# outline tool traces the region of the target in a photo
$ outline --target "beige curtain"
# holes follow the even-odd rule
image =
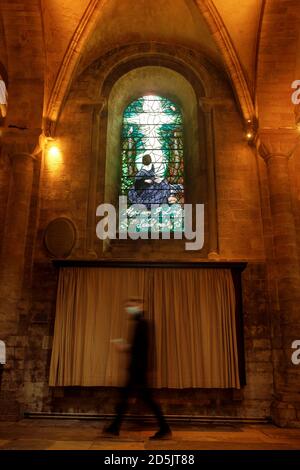
[[[235,299],[233,282],[229,270],[205,269],[155,269],[153,290],[154,302],[154,318],[156,333],[157,383],[158,387],[167,387],[184,388],[188,387],[213,388],[240,388],[236,337],[235,312]]]
[[[125,377],[119,372],[126,370],[125,355],[116,351],[110,339],[128,336],[127,320],[124,311],[124,301],[130,297],[142,297],[146,300],[148,317],[155,322],[156,387],[183,388],[197,387],[202,388],[240,388],[239,377],[235,317],[235,295],[230,270],[225,269],[117,268],[62,268],[60,272],[57,299],[56,317],[49,383],[51,386],[63,385],[100,386],[121,385]]]
[[[49,385],[79,385],[86,386],[109,385],[119,385],[122,381],[119,371],[125,368],[122,362],[124,357],[115,350],[114,346],[109,340],[127,336],[127,324],[123,303],[128,297],[137,296],[143,297],[144,281],[144,270],[104,268],[106,269],[90,268],[62,268],[60,271],[57,298],[56,315],[50,373]]]

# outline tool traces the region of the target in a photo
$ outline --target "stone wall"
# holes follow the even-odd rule
[[[269,416],[273,389],[273,371],[271,355],[270,318],[267,295],[266,263],[250,263],[243,274],[243,296],[246,380],[246,386],[239,390],[217,390],[200,389],[178,390],[159,390],[155,392],[167,414],[183,414],[217,416],[256,417],[260,418]],[[40,293],[32,304],[29,317],[23,326],[26,330],[26,336],[15,337],[10,346],[9,354],[13,359],[10,363],[19,377],[13,377],[12,384],[18,383],[20,389],[18,395],[23,411],[40,411],[73,413],[91,413],[108,414],[114,412],[114,405],[119,393],[117,389],[101,387],[66,387],[48,388],[48,381],[55,314],[55,297],[57,273],[50,262],[35,266],[34,285]],[[132,405],[131,413],[137,412],[136,405]]]
[[[70,258],[88,257],[86,246],[87,228],[88,195],[91,159],[93,116],[88,105],[93,102],[95,87],[98,86],[93,66],[81,75],[72,87],[57,129],[57,143],[61,149],[62,159],[54,164],[45,153],[41,168],[41,179],[39,184],[39,170],[36,169],[29,228],[23,297],[18,307],[20,321],[18,335],[9,338],[9,374],[3,374],[2,399],[10,392],[14,393],[22,411],[46,411],[112,413],[117,391],[103,388],[66,388],[48,389],[48,380],[55,312],[57,273],[44,246],[44,232],[49,222],[57,217],[68,217],[74,222],[77,232],[77,240]],[[243,139],[243,125],[229,85],[223,75],[213,71],[215,105],[213,109],[216,185],[219,249],[218,260],[248,260],[248,266],[243,275],[243,298],[246,372],[247,384],[241,391],[222,390],[156,391],[165,411],[170,414],[197,414],[265,417],[269,415],[273,389],[273,369],[271,353],[271,338],[268,272],[265,257],[265,234],[263,230],[262,201],[261,180],[264,176],[264,167],[259,168],[256,155]],[[150,254],[136,250],[134,244],[130,242],[122,254],[120,249],[116,248],[110,256],[144,259]],[[180,255],[171,249],[166,250],[151,250],[151,256],[157,260],[182,259],[187,255]],[[194,259],[205,259],[205,255],[195,252],[190,255]],[[104,256],[99,245],[97,249],[98,257]],[[100,182],[105,185],[105,179],[100,175]],[[97,197],[102,193],[99,187]],[[183,393],[188,399],[182,400]]]
[[[202,18],[198,17],[194,25],[195,11],[191,10],[180,17],[183,25],[188,17],[190,28],[183,28],[176,22],[177,31],[170,28],[169,16],[159,14],[147,17],[147,29],[139,22],[137,32],[128,36],[127,28],[130,23],[122,16],[122,28],[114,28],[115,37],[111,37],[111,22],[106,20],[104,29],[99,16],[95,34],[85,47],[71,45],[78,54],[80,49],[79,75],[61,74],[60,65],[62,50],[54,47],[45,54],[39,1],[18,1],[17,29],[14,4],[4,0],[5,14],[0,30],[0,49],[9,77],[9,111],[5,124],[18,125],[26,129],[15,131],[8,145],[1,149],[0,178],[0,240],[4,248],[1,261],[12,270],[0,283],[5,310],[0,312],[0,325],[13,324],[15,329],[6,335],[8,362],[0,371],[0,419],[17,419],[25,411],[50,411],[111,413],[118,391],[101,388],[81,388],[48,389],[48,380],[55,312],[57,273],[44,246],[44,235],[47,224],[58,216],[72,219],[77,231],[77,240],[70,257],[77,258],[107,257],[144,259],[150,256],[158,260],[183,260],[187,255],[174,249],[170,243],[167,248],[130,243],[115,246],[111,253],[103,253],[101,243],[95,238],[94,225],[88,226],[91,166],[95,158],[105,162],[106,100],[116,77],[113,72],[116,64],[135,58],[150,64],[150,56],[157,56],[157,65],[168,66],[177,58],[190,77],[206,72],[210,89],[204,101],[198,107],[209,106],[215,137],[208,143],[215,148],[215,164],[218,241],[217,260],[245,260],[249,264],[243,275],[243,298],[246,372],[247,384],[241,391],[222,390],[156,391],[167,413],[264,417],[272,414],[280,425],[297,425],[300,419],[299,388],[299,372],[290,362],[290,340],[299,337],[299,273],[300,237],[299,196],[300,186],[299,147],[290,158],[294,138],[286,139],[287,130],[263,133],[263,126],[293,130],[294,118],[290,97],[290,84],[295,77],[297,49],[299,39],[299,10],[297,0],[274,1],[266,4],[258,56],[257,93],[263,159],[244,139],[244,123],[226,74],[221,65],[228,52],[222,57]],[[33,164],[31,157],[41,131],[43,92],[49,95],[57,74],[66,81],[65,88],[72,84],[68,97],[58,96],[65,103],[54,133],[61,151],[61,160],[54,162],[47,158],[47,152],[36,156]],[[50,21],[54,8],[46,10],[46,37],[56,36],[67,44],[82,13],[72,19],[63,38],[55,34],[56,21]],[[95,196],[97,204],[101,202],[105,184],[104,172],[100,171]],[[206,260],[207,250],[199,253],[189,253],[189,259]],[[14,194],[15,176],[24,187],[24,194]],[[109,1],[102,17],[110,19],[114,5]],[[101,114],[97,133],[93,134],[95,112]],[[31,132],[35,127],[34,146],[26,141]],[[171,8],[176,20],[174,2],[161,2]],[[92,145],[95,135],[100,141],[99,151]],[[15,226],[15,242],[6,228]],[[204,42],[210,58],[206,57],[202,49]],[[24,198],[29,217],[24,215]],[[153,24],[161,32],[153,34]],[[94,250],[89,251],[91,237]],[[153,19],[159,16],[160,26]],[[16,160],[21,156],[29,161]]]

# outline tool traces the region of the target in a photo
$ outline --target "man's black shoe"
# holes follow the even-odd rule
[[[102,437],[118,437],[119,435],[119,430],[115,428],[112,426],[107,426],[109,427],[105,427],[102,432]]]
[[[168,427],[168,429],[162,430],[160,430],[154,434],[154,435],[149,438],[151,440],[156,440],[171,439],[172,435],[171,431]]]

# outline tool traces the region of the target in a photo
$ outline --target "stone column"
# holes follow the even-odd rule
[[[96,234],[95,230],[96,224],[96,206],[102,202],[97,200],[97,191],[99,183],[99,167],[98,169],[99,161],[99,137],[101,134],[100,130],[102,130],[103,123],[103,119],[105,119],[105,126],[107,119],[107,99],[103,98],[97,103],[93,104],[83,104],[81,107],[81,111],[87,114],[89,118],[92,114],[92,149],[90,157],[90,169],[89,180],[88,195],[87,218],[86,225],[85,248],[85,256],[88,258],[97,258],[97,253],[95,249],[95,238]],[[105,173],[105,168],[100,168],[100,175]],[[104,188],[104,176],[103,178],[102,184]],[[97,240],[100,247],[100,240]],[[104,197],[104,192],[100,195]]]
[[[0,255],[0,339],[5,341],[7,349],[7,363],[1,372],[0,383],[0,420],[17,420],[20,416],[24,375],[24,365],[25,341],[24,330],[20,331],[18,305],[22,295],[26,244],[27,240],[27,230],[29,221],[34,170],[35,152],[38,148],[35,144],[38,140],[36,132],[24,131],[14,131],[6,129],[4,137],[3,149],[10,162],[10,181]]]
[[[277,283],[278,311],[273,311],[273,315],[278,315],[278,319],[274,318],[272,335],[275,399],[272,406],[272,417],[280,426],[292,425],[300,420],[300,405],[299,384],[300,372],[299,367],[292,364],[291,358],[293,351],[291,347],[293,341],[300,338],[300,271],[298,255],[296,229],[291,198],[288,162],[297,144],[297,133],[292,130],[281,131],[269,130],[261,132],[259,150],[260,154],[266,162],[268,175],[270,202],[273,230],[275,274]]]
[[[207,167],[208,189],[208,215],[209,237],[208,258],[214,258],[219,256],[218,225],[217,218],[217,200],[215,168],[214,121],[214,108],[217,104],[214,100],[207,98],[200,98],[199,104],[203,114],[205,123],[206,141],[206,155]]]
[[[4,148],[11,162],[10,184],[4,226],[0,256],[0,333],[1,339],[5,339],[7,335],[16,334],[17,326],[17,304],[20,298],[22,288],[27,229],[30,210],[31,197],[33,180],[34,162],[35,158],[33,154],[35,146],[30,144],[27,139],[22,138],[17,134],[12,132],[5,136],[5,141]]]
[[[6,212],[6,208],[9,189],[10,168],[10,164],[9,160],[7,156],[3,154],[3,153],[0,141],[0,245],[1,247],[2,235],[3,235],[4,223]]]

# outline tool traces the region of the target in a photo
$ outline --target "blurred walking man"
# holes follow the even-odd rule
[[[150,327],[149,323],[144,317],[143,301],[139,300],[129,300],[126,306],[126,310],[130,318],[134,323],[132,339],[131,344],[119,344],[118,349],[124,351],[128,351],[130,355],[127,384],[123,389],[121,399],[116,408],[116,416],[112,423],[104,429],[104,436],[118,436],[121,424],[128,407],[128,400],[130,396],[135,395],[142,399],[148,406],[156,417],[159,425],[159,430],[149,439],[167,439],[171,437],[171,431],[164,417],[159,404],[154,401],[151,391],[149,387],[148,377],[150,358],[149,359],[150,343]]]

